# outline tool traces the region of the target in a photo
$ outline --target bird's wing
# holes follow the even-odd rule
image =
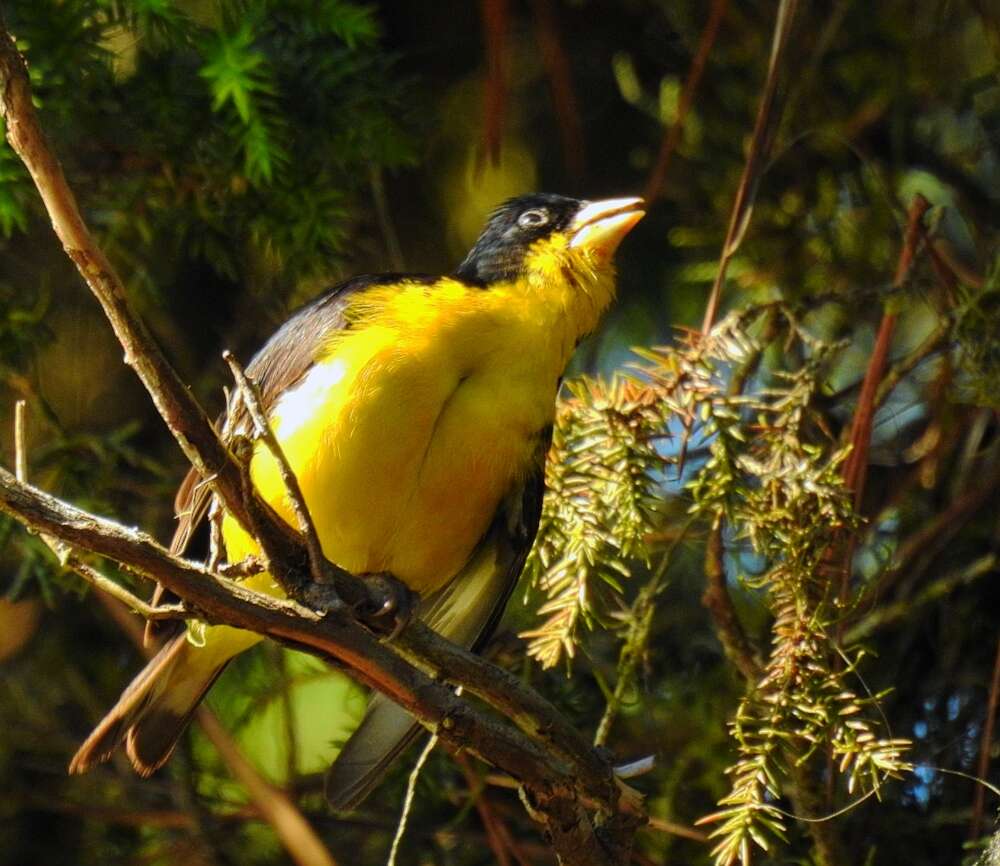
[[[539,439],[530,470],[521,483],[502,502],[489,528],[465,567],[446,585],[422,601],[417,616],[432,629],[451,641],[475,651],[480,650],[492,634],[516,585],[537,531],[544,489],[544,464],[552,433],[547,431]],[[379,782],[392,763],[424,730],[410,714],[381,694],[375,694],[361,724],[348,740],[327,773],[326,796],[333,809],[348,810],[357,807]]]
[[[316,362],[317,357],[332,334],[350,327],[345,312],[350,302],[367,289],[394,283],[429,282],[436,278],[421,274],[382,274],[359,276],[343,282],[298,310],[275,333],[252,359],[246,369],[247,374],[257,385],[265,415],[281,395],[304,377]],[[179,487],[175,498],[174,511],[178,522],[169,548],[172,555],[184,555],[208,512],[212,497],[210,485],[206,484],[196,470],[191,468]],[[223,438],[239,433],[248,433],[248,417],[241,401],[231,399],[229,406],[215,423]],[[154,606],[163,599],[163,587],[157,583],[152,599]],[[150,620],[146,630],[146,642],[149,646],[154,633],[155,624]]]
[[[395,283],[426,281],[431,278],[421,274],[381,274],[359,276],[339,284],[318,298],[301,308],[282,325],[251,360],[246,369],[247,375],[258,386],[262,409],[266,415],[282,394],[296,385],[316,363],[317,357],[332,335],[350,326],[345,313],[348,305],[361,293],[370,288]],[[181,553],[186,549],[196,529],[207,513],[211,493],[208,485],[202,482],[197,472],[192,468],[180,486],[175,501],[175,513],[179,521],[170,548],[172,553]],[[223,437],[248,433],[248,414],[241,400],[231,399],[227,411],[217,422]]]

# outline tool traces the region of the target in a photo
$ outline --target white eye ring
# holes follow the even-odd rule
[[[518,218],[518,225],[522,228],[535,228],[543,226],[549,222],[549,213],[543,209],[532,209],[522,213]]]

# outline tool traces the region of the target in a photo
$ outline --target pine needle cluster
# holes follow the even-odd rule
[[[657,387],[621,373],[606,383],[585,377],[567,384],[568,397],[560,403],[546,473],[546,491],[539,531],[526,569],[532,585],[545,596],[537,612],[545,619],[541,625],[522,634],[529,641],[528,653],[548,669],[573,656],[580,638],[580,625],[591,626],[614,606],[608,595],[618,599],[623,591],[622,581],[631,576],[633,559],[648,562],[647,536],[656,529],[659,500],[658,484],[667,460],[656,446],[664,436],[669,411]]]
[[[549,489],[540,534],[529,566],[534,584],[545,594],[542,626],[527,633],[530,654],[548,668],[572,654],[581,637],[578,624],[602,621],[623,594],[622,579],[655,554],[654,529],[666,497],[664,468],[696,441],[709,452],[687,485],[692,516],[710,532],[726,532],[731,552],[750,554],[765,566],[742,581],[747,590],[758,594],[771,613],[770,652],[759,677],[740,703],[730,729],[739,757],[729,769],[731,789],[704,823],[717,823],[716,864],[749,863],[752,844],[765,849],[786,836],[786,811],[779,805],[801,767],[830,755],[834,770],[846,778],[848,792],[878,792],[883,782],[911,768],[904,756],[908,741],[883,735],[878,717],[878,698],[857,687],[862,649],[840,647],[835,626],[851,602],[837,595],[848,536],[859,525],[840,473],[848,452],[829,436],[822,413],[812,408],[825,376],[846,345],[815,339],[782,306],[766,305],[732,313],[709,333],[684,335],[677,346],[645,351],[633,377],[616,376],[607,386],[589,379],[575,383],[560,410],[548,474]],[[668,436],[670,419],[685,428],[683,436]],[[610,599],[595,589],[601,585],[613,589]]]
[[[862,651],[842,652],[832,631],[841,613],[835,586],[840,572],[834,565],[848,531],[857,526],[850,499],[840,477],[847,450],[809,440],[810,405],[829,362],[843,346],[814,340],[793,327],[788,336],[798,341],[804,361],[796,370],[773,370],[774,386],[758,388],[753,397],[716,398],[710,405],[709,432],[718,431],[711,447],[712,456],[691,485],[695,509],[714,523],[728,521],[736,538],[769,564],[761,574],[744,582],[761,592],[773,616],[770,653],[761,678],[741,703],[731,726],[740,759],[729,769],[732,791],[719,802],[722,809],[702,821],[720,823],[712,835],[720,839],[713,852],[719,865],[750,862],[750,842],[768,850],[770,835],[785,839],[784,813],[777,804],[794,772],[816,756],[832,754],[837,772],[847,775],[847,791],[878,789],[887,776],[897,776],[910,767],[902,756],[909,741],[878,736],[879,725],[864,716],[876,704],[877,696],[859,696],[852,687]],[[735,412],[754,436],[738,435],[732,421]],[[730,403],[718,422],[713,418],[715,406]],[[730,353],[720,353],[720,360],[733,361]]]

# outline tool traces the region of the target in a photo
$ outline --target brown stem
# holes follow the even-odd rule
[[[940,319],[937,325],[918,347],[890,367],[879,384],[874,399],[875,407],[881,406],[899,383],[923,361],[943,346],[950,331],[951,325],[951,320],[945,317]]]
[[[551,0],[532,0],[536,37],[550,87],[563,154],[563,160],[569,177],[576,182],[583,178],[585,170],[585,157],[582,125],[573,86],[569,61],[560,34]]]
[[[810,820],[807,826],[813,845],[813,858],[816,866],[848,866],[856,861],[847,852],[833,821],[825,820]],[[792,785],[789,795],[796,814],[806,817],[816,817],[824,810],[823,803],[824,795],[816,779],[811,773],[808,765],[791,767]]]
[[[677,113],[673,123],[669,126],[662,140],[656,163],[649,176],[644,194],[647,203],[651,203],[661,196],[671,157],[682,139],[686,118],[689,111],[728,6],[729,0],[712,0],[712,5],[697,48],[689,69],[678,103]]]
[[[727,658],[751,685],[757,684],[762,672],[762,667],[742,627],[727,588],[724,565],[724,551],[721,524],[710,531],[706,546],[704,566],[706,578],[706,587],[702,597],[702,602],[712,615],[717,635]]]
[[[989,769],[990,759],[998,706],[1000,702],[1000,638],[998,638],[997,647],[990,688],[986,719],[982,733],[977,773],[979,779],[986,779]],[[982,831],[986,787],[982,784],[976,784],[970,834],[972,840],[978,839]]]
[[[507,92],[507,43],[509,11],[508,0],[481,0],[486,59],[486,71],[483,144],[479,164],[481,169],[487,159],[494,165],[499,165],[506,110]]]
[[[851,451],[843,466],[842,477],[846,488],[852,491],[855,511],[860,510],[866,480],[869,449],[873,422],[877,406],[876,397],[886,369],[889,350],[897,318],[897,314],[885,309],[863,381],[850,432]],[[911,203],[904,240],[892,286],[898,290],[904,286],[909,274],[922,233],[922,218],[931,205],[919,192]],[[850,588],[851,564],[857,540],[856,534],[852,533],[847,537],[839,564],[840,575],[839,598],[841,605],[846,603]],[[838,640],[842,635],[845,622],[841,621],[838,627]]]
[[[877,407],[876,396],[886,368],[889,348],[897,319],[896,313],[886,310],[882,319],[862,385],[851,429],[850,441],[852,449],[843,469],[843,478],[846,486],[853,491],[855,508],[859,507],[862,499],[867,467],[867,456],[874,416]],[[921,195],[916,194],[910,208],[904,241],[893,282],[894,290],[902,288],[908,277],[921,235],[921,220],[931,204]]]
[[[897,549],[891,565],[865,593],[858,606],[864,607],[882,597],[904,576],[913,576],[913,562],[935,555],[985,503],[992,498],[1000,487],[1000,468],[995,468],[977,485],[952,501],[946,509],[924,524],[915,532],[904,540]]]
[[[266,780],[240,751],[236,744],[214,714],[203,706],[198,708],[196,715],[199,724],[233,775],[243,786],[259,810],[262,818],[270,824],[294,861],[301,866],[337,866],[336,862],[302,813],[284,792]]]
[[[499,828],[503,824],[494,813],[485,794],[485,785],[483,780],[475,771],[467,757],[461,754],[457,754],[453,756],[456,763],[466,780],[469,792],[484,828],[488,842],[499,866],[512,866],[507,846]]]

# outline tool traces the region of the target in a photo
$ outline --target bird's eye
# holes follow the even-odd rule
[[[518,225],[522,228],[537,228],[546,225],[549,220],[549,215],[547,211],[543,209],[533,209],[523,212],[518,219]]]

